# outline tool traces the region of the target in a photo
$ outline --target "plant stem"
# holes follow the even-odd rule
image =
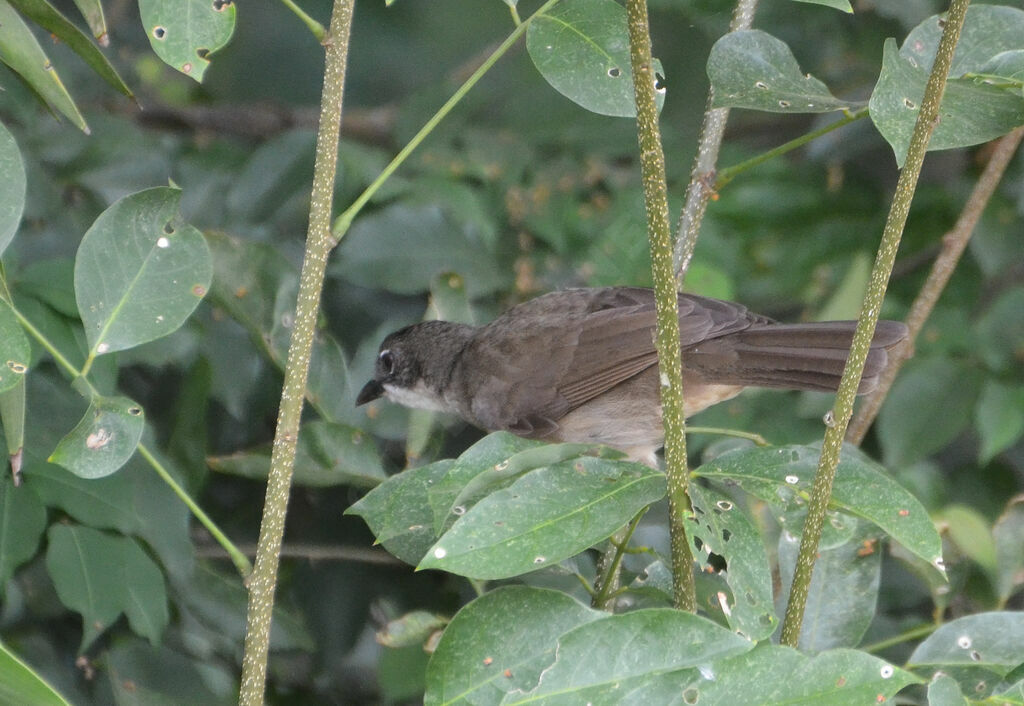
[[[292,0],[282,0],[280,1],[295,14],[296,14],[312,33],[319,43],[324,41],[325,31],[323,25],[309,15]]]
[[[952,0],[932,70],[927,82],[923,99],[911,139],[905,164],[900,174],[858,321],[851,348],[831,415],[831,423],[826,430],[819,464],[814,480],[781,636],[781,643],[793,647],[798,645],[813,569],[844,436],[852,414],[853,403],[866,359],[930,137],[938,120],[938,112],[952,59],[970,0]]]
[[[823,127],[796,138],[741,163],[725,168],[718,172],[713,188],[714,192],[721,189],[741,173],[765,162],[799,148],[819,137],[869,115],[869,108],[865,107],[852,113],[848,112],[840,119]]]
[[[712,185],[719,153],[729,113],[729,108],[713,108],[714,96],[713,89],[709,88],[696,156],[677,229],[676,244],[673,259],[678,289],[689,266],[708,201],[714,192]],[[730,32],[749,29],[752,24],[758,0],[738,0],[729,27]]]
[[[769,442],[760,434],[727,428],[696,426],[689,425],[687,428],[687,434],[709,434],[727,436],[751,441],[758,446],[770,446]]]
[[[265,504],[258,543],[254,570],[248,582],[249,598],[239,703],[244,706],[263,704],[276,580],[311,352],[328,256],[335,242],[330,230],[347,57],[355,0],[335,0],[329,32],[324,40],[325,52],[324,80],[317,140],[307,241],[283,386],[277,427],[273,444]]]
[[[926,636],[936,631],[939,625],[935,623],[926,623],[893,636],[859,648],[861,651],[869,653],[876,653],[895,645],[902,644],[911,640]]]
[[[953,228],[942,238],[942,247],[923,286],[911,306],[905,322],[909,330],[908,340],[899,350],[894,352],[875,389],[861,405],[847,432],[846,441],[859,445],[876,417],[902,365],[912,354],[916,339],[955,269],[984,210],[1024,137],[1024,128],[1018,128],[998,141],[984,170],[967,201],[961,214]]]
[[[592,593],[591,607],[603,610],[611,610],[611,600],[617,594],[619,583],[619,575],[622,558],[627,551],[629,542],[644,515],[648,508],[644,508],[636,515],[626,527],[619,531],[609,539],[610,546],[598,562],[595,583]]]
[[[637,126],[648,233],[657,310],[656,345],[659,363],[670,520],[671,551],[673,562],[674,600],[676,607],[691,612],[696,612],[696,596],[692,555],[685,530],[685,518],[693,512],[689,498],[677,291],[673,267],[672,239],[668,205],[664,158],[660,135],[646,0],[626,0],[631,64],[637,113]]]
[[[348,229],[356,216],[385,182],[451,111],[471,89],[515,43],[534,19],[554,6],[560,0],[548,0],[532,15],[522,22],[518,23],[510,34],[487,58],[453,94],[391,161],[374,180],[334,222],[332,229],[332,235],[337,242]]]

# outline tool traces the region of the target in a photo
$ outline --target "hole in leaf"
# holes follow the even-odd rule
[[[791,106],[791,105],[790,101],[784,100],[779,100],[778,102],[779,106],[783,108],[787,108]]]
[[[142,409],[136,406],[132,406],[127,410],[129,415],[134,416],[138,416],[142,413]]]
[[[691,687],[684,690],[682,694],[682,698],[685,704],[692,706],[699,702],[699,691],[696,689]]]
[[[903,102],[906,108],[910,109],[914,109],[917,107],[916,103],[912,101],[908,98],[904,98]]]
[[[755,87],[761,90],[768,90],[769,87],[768,84],[762,81],[759,81],[755,82]]]
[[[233,0],[214,0],[212,5],[214,10],[219,12],[225,10],[233,4]]]
[[[731,532],[729,529],[723,528],[721,533],[723,541],[728,542],[731,538]]]
[[[210,53],[210,50],[206,48],[198,48],[196,51],[197,57],[203,60],[206,60]]]
[[[166,35],[166,29],[161,26],[157,26],[152,29],[152,34],[155,39],[159,40],[163,40]]]
[[[618,78],[621,74],[621,70],[616,67],[612,67],[607,70],[607,75],[612,78]]]

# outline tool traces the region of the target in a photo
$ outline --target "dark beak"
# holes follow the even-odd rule
[[[361,390],[357,396],[356,401],[356,406],[359,406],[382,397],[385,391],[383,387],[377,380],[371,379]]]

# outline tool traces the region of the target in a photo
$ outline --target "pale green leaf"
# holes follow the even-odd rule
[[[25,204],[26,190],[26,176],[23,161],[16,142],[5,126],[0,122],[0,174],[5,175],[0,181],[0,255],[4,252],[16,233],[20,223]]]
[[[10,474],[4,473],[4,477],[0,479],[0,594],[16,568],[34,556],[47,524],[46,510],[33,488],[27,485],[15,486]]]
[[[0,394],[12,389],[23,381],[31,359],[31,347],[23,329],[10,306],[7,302],[0,300]]]
[[[236,8],[233,0],[140,0],[139,7],[143,27],[154,51],[165,63],[200,82],[210,62],[210,55],[228,43],[234,30],[236,18]]]
[[[80,477],[94,479],[113,474],[128,461],[136,450],[144,428],[144,413],[142,408],[130,399],[122,397],[103,397],[97,396],[91,402],[89,407],[79,424],[60,441],[48,460],[62,466]]]
[[[0,704],[31,704],[31,706],[70,706],[69,702],[64,698],[31,667],[23,661],[6,646],[0,643]]]

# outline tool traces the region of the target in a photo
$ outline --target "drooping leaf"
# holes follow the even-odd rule
[[[200,83],[210,62],[210,55],[227,44],[233,32],[236,19],[236,8],[233,0],[179,0],[175,3],[164,0],[140,0],[139,7],[143,27],[154,51],[165,63]]]
[[[46,510],[33,488],[24,485],[15,487],[10,474],[4,473],[0,481],[0,592],[19,566],[34,556],[46,527]]]
[[[92,355],[126,349],[164,336],[179,328],[207,293],[212,277],[211,255],[202,234],[192,226],[181,221],[178,209],[180,190],[161,187],[137,192],[116,202],[99,216],[84,236],[77,253],[75,267],[75,293]]]
[[[604,115],[634,118],[636,112],[625,9],[613,0],[564,0],[533,19],[527,31],[527,50],[536,68],[552,87],[587,110]],[[664,103],[664,90],[656,85],[658,108]],[[656,59],[653,68],[655,76],[664,76],[664,69]]]
[[[937,671],[928,687],[927,693],[928,699],[928,706],[968,706],[968,702],[961,692],[958,684],[951,676]]]
[[[107,28],[103,8],[100,0],[74,0],[76,6],[86,21],[96,40],[101,46],[105,47],[109,45],[109,38],[107,34]]]
[[[993,527],[992,532],[995,542],[997,561],[997,576],[996,581],[999,597],[1004,601],[1024,584],[1024,495],[1018,495],[1010,500],[1005,510]]]
[[[940,118],[929,143],[929,150],[947,149],[977,144],[997,138],[1024,123],[1024,96],[980,80],[958,77],[985,69],[997,54],[1007,51],[1024,49],[1024,11],[1015,8],[990,5],[977,5],[969,7],[957,47],[939,114]],[[869,103],[872,121],[892,147],[898,164],[902,166],[924,94],[924,90],[941,35],[942,21],[938,15],[927,19],[911,31],[898,51],[894,39],[886,40],[883,52],[883,66]]]
[[[91,528],[76,525],[56,524],[48,532],[49,543],[46,560],[47,568],[62,603],[83,616],[83,637],[80,649],[84,650],[122,614],[126,615],[134,632],[156,645],[169,619],[165,585],[160,569],[133,539],[121,536],[113,536]]]
[[[836,99],[822,82],[802,72],[789,48],[784,42],[761,30],[744,30],[726,34],[714,44],[709,56],[707,70],[714,92],[714,106],[745,108],[772,112],[795,113],[821,113],[848,109],[852,103]]]
[[[4,125],[0,122],[0,174],[5,175],[0,181],[0,255],[4,252],[14,236],[20,223],[25,204],[26,188],[26,176],[21,154],[13,137]]]
[[[88,134],[89,130],[88,125],[61,81],[55,69],[30,29],[21,17],[6,0],[0,0],[0,61],[19,74],[42,101],[64,115],[77,127]]]
[[[124,465],[135,452],[144,428],[144,411],[138,404],[125,397],[97,397],[92,400],[88,409],[78,425],[60,441],[48,460],[62,466],[80,477],[94,479],[112,474]]]
[[[992,460],[996,455],[1010,447],[1024,434],[1024,386],[1018,385],[1012,386],[989,380],[983,387],[977,403],[974,416],[981,443],[978,454],[980,463],[985,464]]]

